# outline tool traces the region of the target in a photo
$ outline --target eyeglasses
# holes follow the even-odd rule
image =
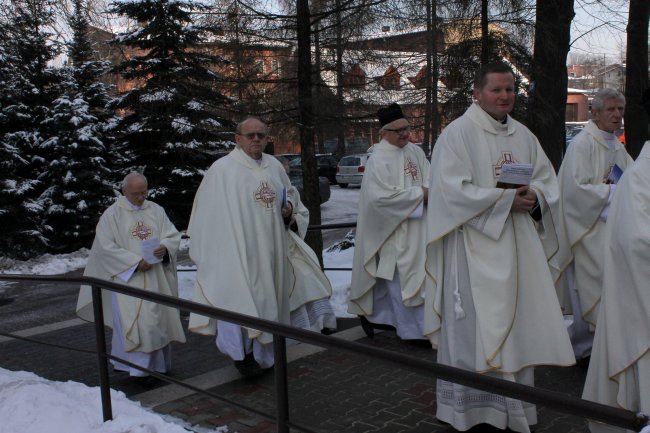
[[[266,138],[267,136],[267,134],[262,132],[250,132],[252,133],[243,134],[239,134],[250,140],[256,139],[255,138],[255,137],[259,138],[261,140]]]
[[[406,127],[395,129],[384,128],[384,131],[388,131],[398,133],[396,134],[400,135],[404,133],[410,133],[411,129],[411,127],[410,126],[406,126]]]

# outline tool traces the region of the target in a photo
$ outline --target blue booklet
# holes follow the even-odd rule
[[[283,187],[282,194],[281,207],[284,208],[288,206],[287,199],[287,191],[286,187]]]
[[[607,183],[614,184],[618,183],[619,180],[623,173],[623,170],[616,164],[615,163],[611,170],[607,180]]]

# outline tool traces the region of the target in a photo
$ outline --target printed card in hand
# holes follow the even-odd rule
[[[496,187],[508,189],[514,188],[515,189],[525,185],[529,185],[533,174],[533,168],[532,164],[526,163],[518,164],[520,163],[514,163],[510,164],[506,164],[502,165],[500,175]]]

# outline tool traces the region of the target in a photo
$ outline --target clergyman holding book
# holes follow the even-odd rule
[[[569,366],[575,361],[551,274],[549,260],[559,248],[553,216],[557,208],[558,191],[555,171],[536,138],[528,129],[509,115],[515,103],[515,77],[508,64],[498,63],[482,67],[475,79],[473,95],[475,101],[461,117],[445,128],[434,148],[431,162],[427,222],[427,246],[426,269],[429,278],[425,298],[425,333],[437,349],[438,362],[526,385],[534,385],[534,367],[538,365]],[[437,418],[452,425],[456,430],[465,431],[477,425],[488,424],[499,429],[528,433],[537,422],[535,405],[438,379],[437,385]],[[507,176],[518,175],[505,182],[512,185],[497,185],[512,164],[521,164]]]

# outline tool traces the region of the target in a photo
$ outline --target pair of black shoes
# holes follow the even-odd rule
[[[255,359],[253,353],[248,353],[243,360],[239,361],[234,361],[234,365],[241,374],[246,377],[253,377],[261,375],[268,371],[272,370],[272,367],[266,368],[262,368],[259,364]]]

